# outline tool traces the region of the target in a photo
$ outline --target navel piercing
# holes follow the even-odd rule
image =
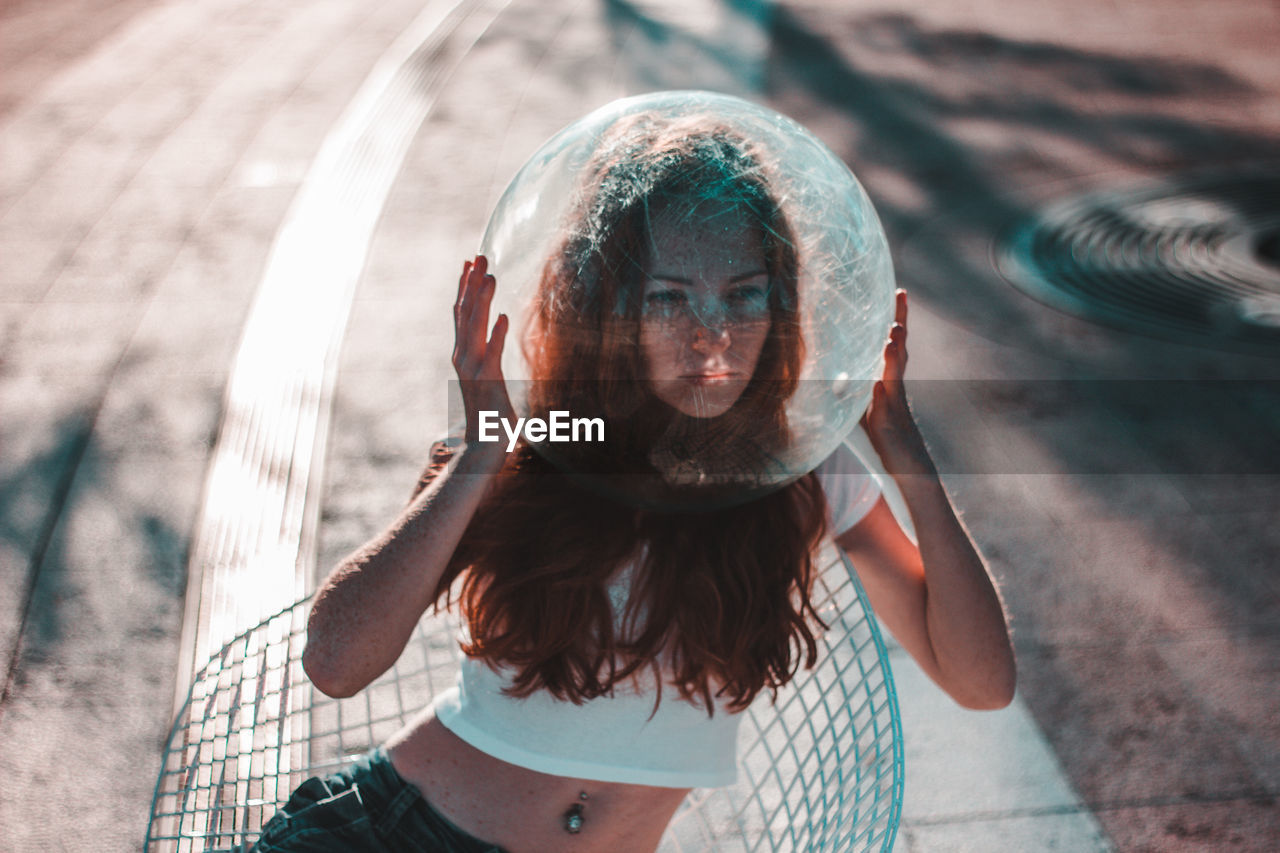
[[[571,834],[575,834],[579,833],[584,821],[582,814],[583,810],[583,803],[576,803],[565,813],[565,830]],[[585,802],[588,798],[587,792],[583,791],[579,794],[580,800]]]

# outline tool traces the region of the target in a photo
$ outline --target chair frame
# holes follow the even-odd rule
[[[196,674],[169,736],[155,790],[144,849],[148,853],[216,853],[248,850],[271,815],[306,777],[333,772],[352,757],[382,742],[453,682],[461,655],[456,640],[458,617],[448,612],[424,617],[398,663],[356,697],[334,701],[313,688],[300,667],[310,595],[235,637]],[[739,742],[739,782],[723,788],[693,790],[674,816],[663,839],[660,851],[892,851],[901,814],[904,768],[900,714],[884,640],[854,570],[842,549],[827,543],[813,597],[815,608],[829,628],[819,635],[820,661],[780,690],[775,703],[767,690],[744,712]]]

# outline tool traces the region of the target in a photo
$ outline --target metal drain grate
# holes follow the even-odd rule
[[[1070,313],[1111,325],[1188,343],[1280,346],[1280,169],[1274,168],[1207,174],[1126,189],[1091,193],[1055,203],[1030,220],[1016,224],[996,245],[995,257],[998,270],[1009,281],[1038,300]]]

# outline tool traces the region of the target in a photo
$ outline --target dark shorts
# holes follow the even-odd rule
[[[417,788],[398,775],[382,747],[378,747],[335,775],[310,778],[297,788],[283,808],[267,824],[253,851],[354,851],[362,853],[401,851],[408,853],[506,853],[501,847],[478,839],[457,827],[429,804]]]

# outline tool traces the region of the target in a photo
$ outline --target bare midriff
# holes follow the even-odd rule
[[[416,786],[432,806],[460,828],[478,838],[505,848],[510,853],[544,853],[561,850],[567,853],[651,853],[656,849],[668,822],[690,789],[603,782],[550,775],[507,763],[473,747],[445,727],[429,709],[389,740],[386,747],[394,768],[407,781]],[[576,834],[566,831],[566,817],[576,804],[581,806],[581,828]]]

